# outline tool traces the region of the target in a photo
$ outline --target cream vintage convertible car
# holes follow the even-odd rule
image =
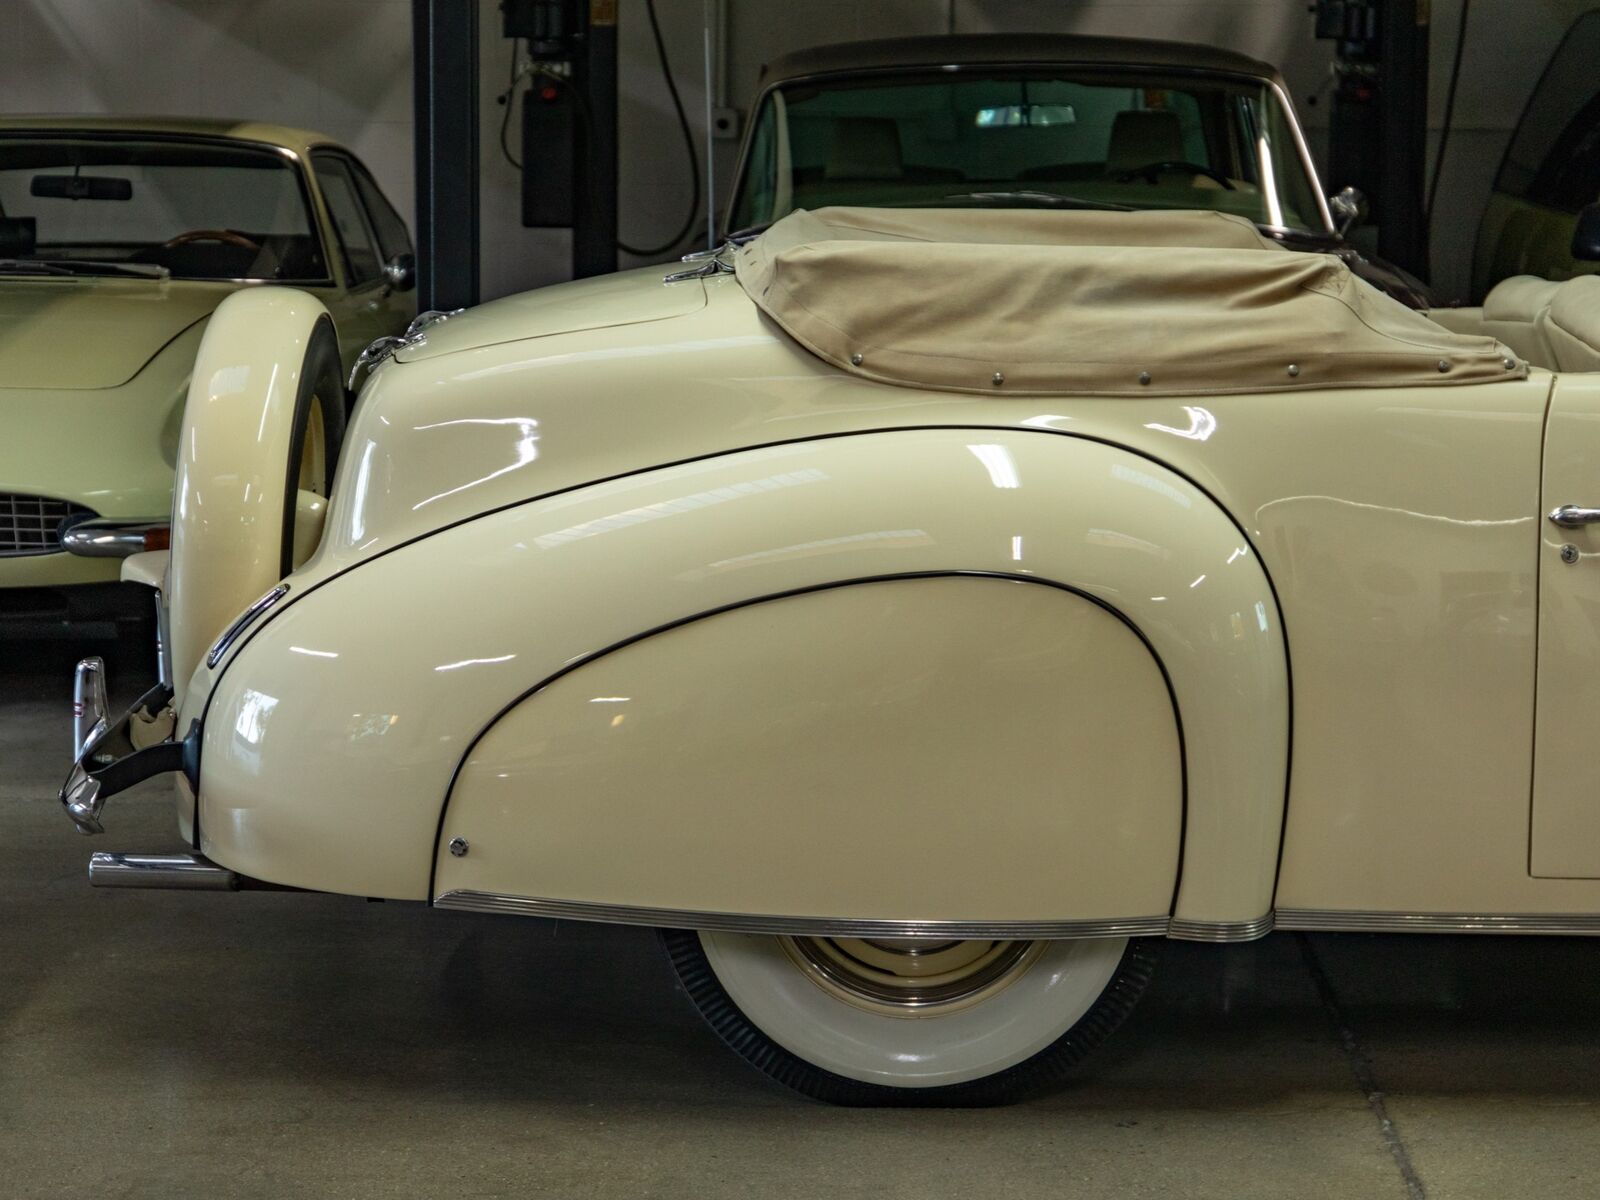
[[[1290,252],[1226,213],[829,209],[788,215],[762,235],[668,274],[651,268],[497,300],[384,346],[360,396],[326,510],[297,494],[318,413],[339,381],[312,367],[332,333],[317,299],[293,289],[249,289],[225,300],[204,335],[184,416],[171,553],[128,559],[127,572],[163,589],[171,613],[164,682],[122,719],[107,717],[98,663],[80,666],[80,754],[60,797],[81,831],[99,832],[107,798],[136,780],[172,771],[185,855],[95,854],[93,884],[237,889],[258,884],[423,902],[433,907],[658,926],[685,990],[726,1043],[766,1073],[810,1095],[847,1103],[993,1103],[1060,1080],[1127,1015],[1165,938],[1235,943],[1274,929],[1600,933],[1600,803],[1588,703],[1600,672],[1600,479],[1600,278],[1503,284],[1487,307],[1428,318],[1371,289],[1335,257]]]

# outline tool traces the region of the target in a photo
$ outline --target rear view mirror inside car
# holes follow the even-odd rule
[[[132,196],[132,183],[128,178],[78,175],[35,175],[31,180],[30,192],[32,196],[50,198],[128,201]]]

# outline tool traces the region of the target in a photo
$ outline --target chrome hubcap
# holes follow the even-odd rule
[[[1024,973],[1041,954],[1044,943],[1027,941],[829,938],[793,937],[781,939],[788,957],[819,987],[849,1004],[888,1015],[907,1017],[934,1015],[974,1004],[1004,988]]]

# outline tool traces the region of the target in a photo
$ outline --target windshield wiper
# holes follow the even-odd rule
[[[61,259],[10,259],[0,259],[0,272],[11,274],[28,274],[58,276],[128,275],[143,278],[165,279],[171,275],[166,267],[155,264],[127,263],[93,260]]]
[[[71,276],[73,272],[46,262],[8,258],[0,260],[0,272],[11,274],[25,274]]]
[[[1060,208],[1126,212],[1135,210],[1126,205],[1097,201],[1056,193],[1033,190],[984,191],[950,194],[938,201],[928,202],[917,206],[936,206],[953,201],[971,202],[979,206]]]

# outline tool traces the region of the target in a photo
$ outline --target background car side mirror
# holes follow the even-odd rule
[[[383,266],[383,273],[390,287],[395,291],[404,292],[411,290],[416,284],[415,258],[413,254],[403,253],[392,258]]]
[[[1579,211],[1572,238],[1570,252],[1573,259],[1586,262],[1600,261],[1600,203],[1591,203]]]
[[[1363,192],[1353,186],[1347,186],[1329,198],[1328,204],[1330,212],[1337,222],[1337,231],[1342,237],[1351,226],[1362,222],[1367,216],[1369,209],[1367,198]]]

